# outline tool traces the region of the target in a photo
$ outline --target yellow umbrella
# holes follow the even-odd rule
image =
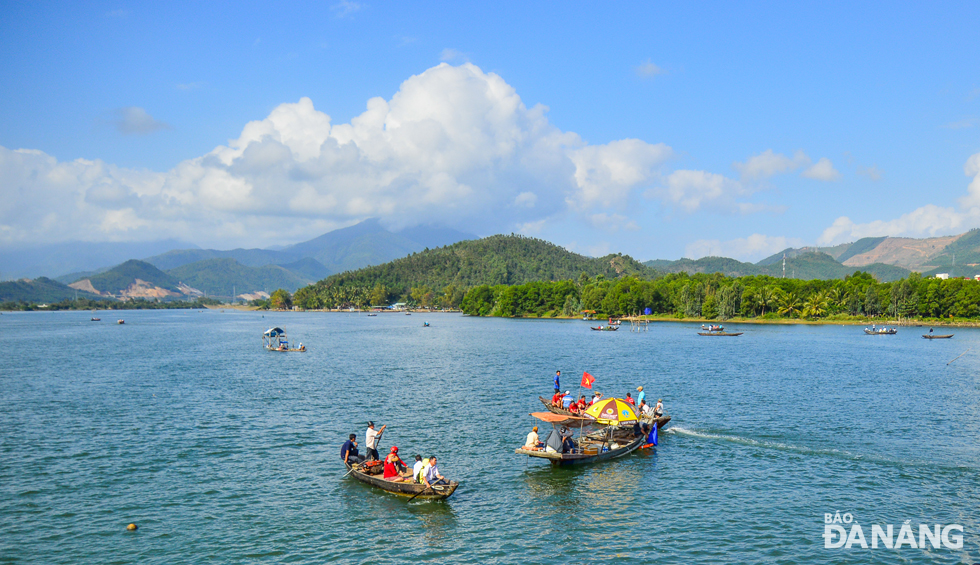
[[[616,425],[634,423],[638,421],[636,414],[632,405],[622,399],[615,398],[600,400],[588,408],[584,413],[595,418],[597,424]]]

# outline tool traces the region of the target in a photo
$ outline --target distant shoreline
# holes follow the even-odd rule
[[[725,320],[698,318],[677,318],[673,316],[651,316],[639,316],[642,321],[655,322],[686,323],[728,325],[750,324],[757,325],[820,325],[883,326],[904,328],[925,327],[961,327],[965,328],[980,327],[980,320],[972,322],[965,321],[917,320],[903,321],[874,319],[823,319],[813,320],[784,318],[780,319],[734,318]],[[261,310],[262,312],[279,313],[300,313],[305,312],[366,314],[370,313],[391,315],[406,314],[462,314],[459,310],[445,311],[441,310],[359,311],[332,309],[322,310]],[[561,316],[541,317],[533,316],[517,316],[509,319],[572,320],[584,320],[579,316]],[[208,309],[219,310],[228,309],[242,311],[260,311],[257,307],[241,305],[212,305]],[[607,319],[588,320],[597,324],[608,324]],[[621,320],[625,326],[630,322],[625,318],[613,318]],[[492,316],[470,316],[476,318],[492,318]]]

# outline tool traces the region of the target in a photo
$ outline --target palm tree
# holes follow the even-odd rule
[[[786,294],[779,304],[779,314],[792,317],[794,315],[799,315],[801,307],[801,302],[798,296],[794,293]]]
[[[801,313],[802,317],[809,318],[816,318],[825,315],[828,304],[828,300],[824,294],[818,292],[810,296],[805,302]]]
[[[761,315],[764,316],[766,312],[766,309],[775,306],[779,298],[779,295],[776,289],[771,286],[761,287],[755,297],[756,304],[761,307]]]

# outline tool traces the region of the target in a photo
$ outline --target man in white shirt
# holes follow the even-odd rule
[[[430,487],[444,482],[448,484],[448,481],[439,472],[437,465],[437,460],[435,456],[431,456],[429,460],[430,466],[424,470],[423,480],[427,487]]]
[[[420,474],[424,467],[424,463],[421,456],[417,454],[415,457],[415,463],[413,467],[413,475],[414,481],[421,482],[421,478]]]
[[[387,425],[382,426],[381,429],[376,431],[373,421],[369,421],[365,439],[366,453],[366,460],[379,460],[380,458],[377,449],[377,444],[378,438],[383,432]]]
[[[664,408],[662,403],[662,399],[658,399],[656,407],[654,409],[654,416],[658,418],[662,416],[664,412]]]
[[[646,404],[644,399],[640,404],[640,410],[641,416],[653,416],[653,411],[650,405]]]

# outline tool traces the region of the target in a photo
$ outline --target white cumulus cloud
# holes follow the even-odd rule
[[[770,149],[748,159],[745,163],[733,162],[733,168],[739,172],[743,180],[765,179],[775,175],[794,171],[811,163],[811,159],[802,151],[798,150],[792,158],[776,153]]]
[[[830,160],[826,158],[821,158],[819,161],[804,171],[803,170],[802,176],[816,180],[827,181],[827,182],[839,180],[840,176],[839,172],[834,168]]]
[[[973,177],[967,189],[967,194],[959,199],[960,209],[939,206],[928,204],[892,220],[880,220],[864,223],[856,223],[846,216],[839,217],[829,227],[824,230],[818,241],[821,245],[829,245],[852,241],[865,237],[879,237],[883,236],[902,237],[931,237],[958,233],[980,226],[980,152],[969,157],[964,166],[964,174]]]
[[[690,213],[708,206],[730,211],[750,212],[758,210],[755,205],[737,202],[736,198],[749,193],[739,182],[719,174],[697,170],[675,170],[665,177],[661,186],[646,191],[645,195],[649,198],[658,198],[666,203],[674,205]]]
[[[125,169],[98,161],[61,162],[39,151],[0,149],[0,244],[76,240],[191,237],[205,245],[264,245],[296,241],[370,217],[377,217],[393,228],[425,223],[451,225],[479,233],[540,225],[542,220],[570,210],[587,214],[625,205],[630,195],[660,179],[660,166],[674,154],[669,146],[628,139],[590,146],[575,133],[561,131],[549,122],[544,105],[527,108],[512,87],[499,76],[467,63],[459,66],[441,64],[406,80],[390,99],[369,99],[364,112],[347,123],[336,123],[306,98],[278,106],[266,118],[246,124],[238,137],[204,155],[182,162],[167,172]],[[151,116],[134,112],[127,122],[136,129],[157,127]],[[685,201],[699,200],[691,193]]]

